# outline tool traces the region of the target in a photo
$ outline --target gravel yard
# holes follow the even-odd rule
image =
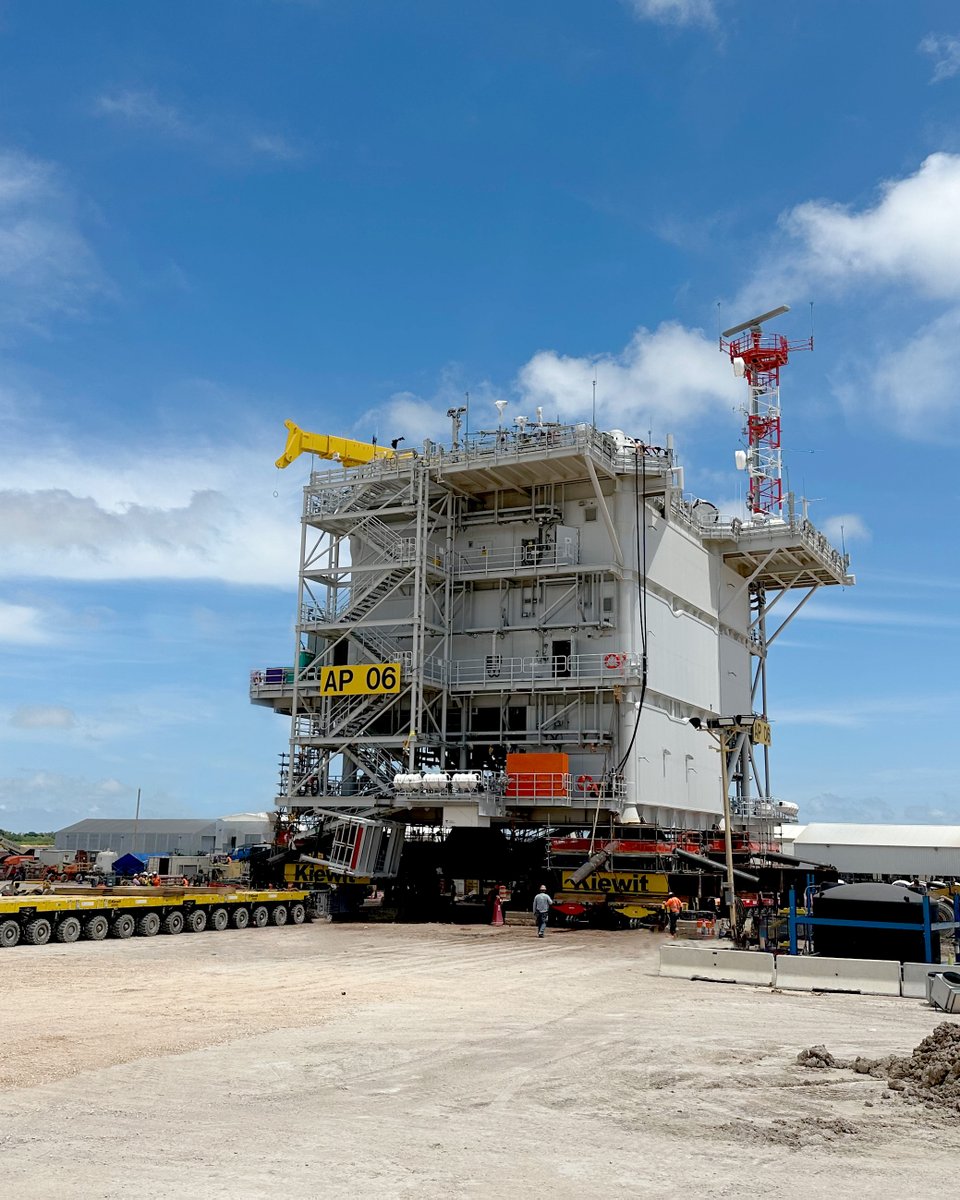
[[[126,1197],[133,1191],[157,1197],[485,1197],[588,1198],[598,1196],[831,1198],[853,1190],[876,1199],[940,1192],[960,1159],[960,1114],[912,1102],[867,1073],[797,1066],[798,1050],[823,1043],[839,1058],[909,1053],[943,1018],[920,1001],[771,991],[658,978],[659,934],[552,931],[540,942],[529,928],[313,924],[300,927],[7,949],[0,957],[4,1054],[0,1060],[0,1124],[5,1194],[22,1198]]]

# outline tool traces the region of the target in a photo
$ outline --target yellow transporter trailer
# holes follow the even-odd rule
[[[276,925],[301,924],[313,915],[310,890],[241,890],[202,888],[130,888],[102,890],[81,889],[15,896],[0,896],[0,947],[14,947],[21,941],[40,946],[52,941],[72,943],[83,937],[96,942],[110,936],[123,939],[136,935],[148,937],[159,933],[172,934]]]

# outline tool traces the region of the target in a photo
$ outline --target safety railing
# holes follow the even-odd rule
[[[795,804],[774,799],[753,797],[746,799],[733,797],[731,801],[731,810],[734,816],[744,819],[772,820],[778,823],[796,823],[798,819],[798,810]]]
[[[407,476],[416,463],[424,461],[429,467],[487,465],[493,462],[515,462],[565,450],[590,454],[597,461],[620,473],[633,472],[636,463],[642,458],[646,474],[663,473],[673,469],[673,455],[671,449],[645,444],[628,436],[602,431],[586,423],[568,424],[528,420],[509,427],[478,432],[461,438],[455,447],[432,442],[425,444],[423,451],[413,451],[390,458],[379,458],[349,471],[351,482]],[[311,488],[343,489],[344,468],[325,468],[311,473]]]
[[[826,563],[837,576],[843,577],[849,568],[850,562],[849,555],[839,553],[824,535],[806,518],[784,516],[758,520],[745,520],[738,518],[721,518],[705,524],[698,515],[696,503],[677,498],[672,511],[694,528],[707,540],[732,540],[746,544],[753,540],[765,539],[778,531],[787,530]]]
[[[455,572],[458,576],[487,575],[500,575],[526,569],[545,569],[577,565],[580,556],[575,546],[555,546],[521,545],[510,547],[491,547],[456,554]]]
[[[513,685],[534,685],[538,683],[561,685],[571,682],[612,683],[623,680],[634,674],[637,668],[628,655],[617,650],[603,653],[520,657],[489,655],[483,658],[446,661],[431,658],[424,661],[422,667],[423,678],[429,682],[452,687],[470,687],[484,684]],[[292,689],[295,673],[292,667],[253,668],[250,673],[250,693],[254,695],[285,688]],[[413,669],[412,656],[409,652],[391,651],[388,661],[401,663],[402,678],[407,678]],[[302,672],[300,679],[303,684],[317,679],[318,667],[312,667]],[[361,628],[356,631],[362,642],[368,633]]]
[[[448,683],[452,688],[490,683],[508,684],[565,683],[569,681],[597,681],[610,683],[627,678],[632,670],[629,655],[613,650],[603,653],[518,657],[489,655],[481,659],[464,659],[447,662]]]

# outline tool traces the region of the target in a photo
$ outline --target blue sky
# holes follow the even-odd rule
[[[741,497],[739,390],[715,345],[719,302],[724,326],[786,301],[785,334],[806,337],[815,300],[816,352],[794,356],[781,393],[789,485],[810,498],[813,519],[851,552],[859,586],[816,596],[771,655],[774,790],[809,819],[960,820],[955,753],[960,576],[955,537],[960,356],[960,16],[954,3],[769,5],[739,0],[407,0],[168,0],[152,3],[5,0],[0,18],[0,826],[53,828],[86,815],[129,814],[141,786],[144,815],[214,814],[269,805],[286,723],[247,703],[248,669],[286,661],[292,649],[299,497],[308,463],[275,472],[286,417],[317,431],[418,439],[446,431],[445,408],[469,389],[477,415],[498,397],[572,418],[587,415],[595,372],[601,422],[676,440],[690,489],[732,511]]]

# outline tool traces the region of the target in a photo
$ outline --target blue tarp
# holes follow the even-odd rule
[[[147,860],[143,857],[128,852],[113,863],[112,869],[115,874],[124,875],[128,875],[139,874],[145,869]]]

